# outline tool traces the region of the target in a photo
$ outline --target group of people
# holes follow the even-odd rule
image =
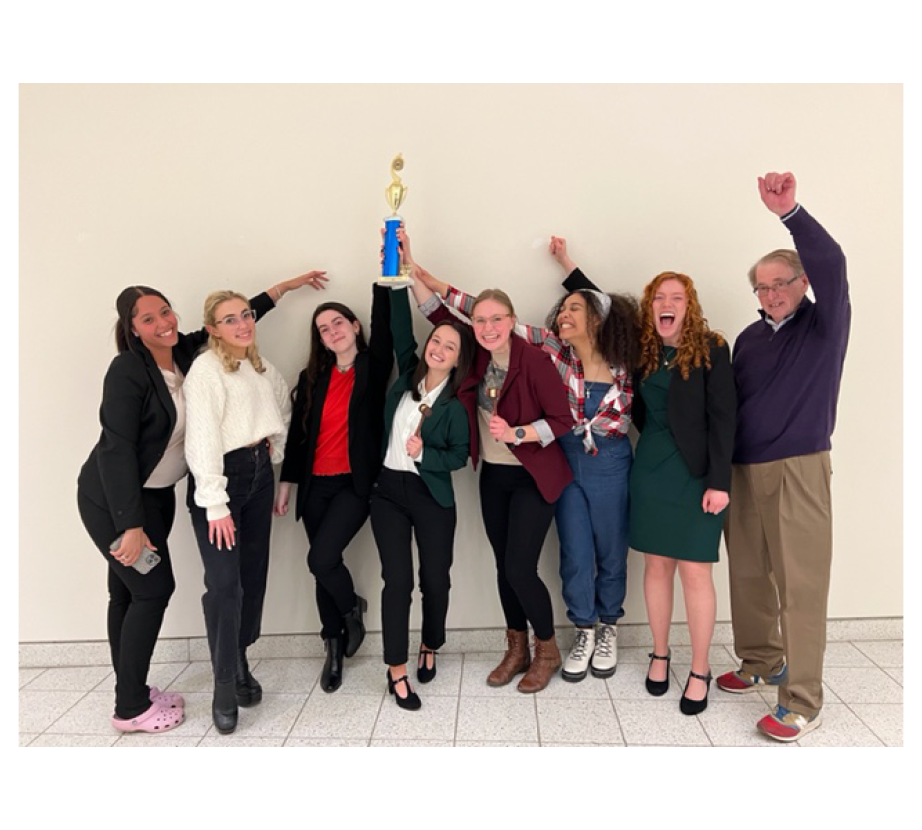
[[[423,625],[414,679],[423,685],[436,679],[438,650],[444,645],[457,514],[451,474],[470,462],[478,469],[482,522],[496,561],[498,596],[506,622],[506,651],[485,682],[533,693],[545,688],[559,670],[565,681],[612,677],[617,668],[617,622],[624,615],[628,547],[644,554],[644,595],[653,642],[645,689],[658,697],[670,687],[670,632],[676,571],[683,587],[693,660],[679,707],[688,716],[705,710],[712,678],[708,655],[717,610],[712,574],[722,532],[727,542],[734,641],[741,667],[715,680],[728,693],[778,686],[778,706],[756,724],[763,733],[782,741],[795,740],[820,725],[826,604],[831,563],[830,442],[849,331],[850,311],[844,253],[796,200],[796,181],[791,173],[769,173],[757,180],[762,203],[786,225],[795,247],[767,253],[748,273],[762,316],[739,335],[732,353],[724,337],[708,327],[691,277],[671,270],[657,275],[640,299],[599,289],[569,258],[566,239],[551,237],[550,253],[565,271],[564,294],[541,327],[520,324],[507,293],[491,288],[474,297],[437,279],[415,260],[405,228],[398,231],[401,256],[410,269],[415,304],[434,326],[418,351],[407,290],[374,285],[370,334],[347,305],[320,303],[311,319],[309,359],[292,393],[278,372],[257,351],[255,325],[287,292],[308,284],[322,289],[326,272],[311,271],[252,299],[225,290],[206,298],[203,331],[180,335],[174,311],[160,291],[135,285],[118,296],[117,355],[106,377],[100,414],[102,433],[78,480],[78,506],[87,531],[109,564],[108,632],[117,684],[113,726],[120,731],[164,732],[183,722],[183,698],[146,684],[152,653],[174,584],[167,542],[175,511],[174,485],[189,473],[188,504],[205,571],[204,615],[214,674],[213,721],[222,734],[236,729],[239,707],[259,704],[263,690],[248,668],[246,651],[260,634],[272,515],[286,516],[296,483],[295,516],[304,523],[325,652],[320,688],[333,693],[343,684],[344,664],[364,642],[367,600],[359,595],[342,555],[369,516],[382,567],[382,628],[387,689],[402,710],[423,705],[409,677],[409,620],[414,582],[412,538],[418,549]],[[551,596],[538,571],[539,556],[554,518],[559,539],[561,589],[575,636],[565,660],[556,642]],[[628,435],[632,423],[639,435],[634,453]],[[271,465],[282,463],[277,491]]]

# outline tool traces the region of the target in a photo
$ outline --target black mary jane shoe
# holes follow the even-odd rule
[[[363,621],[363,615],[368,606],[367,600],[356,594],[356,602],[352,610],[343,617],[343,624],[346,634],[344,655],[350,659],[358,650],[364,639],[366,631]]]
[[[657,655],[652,652],[647,655],[651,658],[651,667],[653,660],[665,660],[667,664],[666,669],[666,678],[662,681],[655,681],[650,679],[649,674],[649,668],[645,683],[646,688],[649,694],[659,697],[663,695],[668,691],[669,685],[669,674],[671,659],[671,648],[666,656]]]
[[[236,695],[236,684],[234,680],[215,682],[215,687],[212,708],[213,720],[215,727],[220,734],[231,734],[236,728],[238,719],[238,707]]]
[[[341,634],[333,638],[325,638],[324,643],[326,651],[326,657],[320,679],[320,686],[323,691],[329,693],[335,692],[342,685],[345,635]]]
[[[435,677],[437,672],[436,661],[437,651],[421,647],[419,653],[418,665],[416,674],[418,682],[425,684],[431,682]],[[432,655],[432,667],[428,669],[427,664],[428,660],[426,655]]]
[[[709,670],[707,675],[702,675],[690,671],[688,680],[684,691],[680,701],[680,711],[686,715],[694,715],[699,714],[707,708],[709,688],[712,679],[712,674]],[[704,698],[700,700],[694,700],[687,697],[688,685],[693,677],[705,682],[707,686]]]
[[[398,707],[407,710],[414,711],[421,709],[421,701],[419,697],[410,687],[406,673],[395,680],[392,679],[389,670],[387,676],[388,690],[391,695],[394,695]],[[395,687],[401,683],[405,685],[407,696],[402,698],[396,693]]]
[[[235,682],[236,701],[239,706],[248,707],[258,704],[262,699],[262,687],[250,672],[245,650],[241,649],[238,653]]]

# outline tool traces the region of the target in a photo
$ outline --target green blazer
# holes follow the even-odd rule
[[[447,386],[433,404],[431,415],[424,420],[420,434],[424,447],[421,462],[416,464],[419,474],[437,503],[444,507],[454,506],[454,496],[451,478],[451,471],[464,467],[469,456],[469,433],[466,410],[456,396],[449,396]],[[391,292],[391,327],[399,375],[387,393],[384,412],[384,436],[382,448],[382,459],[386,452],[396,411],[403,395],[411,389],[413,376],[420,359],[417,354],[417,344],[414,337],[407,289],[396,289]]]

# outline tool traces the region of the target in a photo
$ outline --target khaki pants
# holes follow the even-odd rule
[[[742,670],[764,677],[777,673],[786,660],[788,667],[787,682],[779,688],[778,704],[811,718],[823,708],[822,673],[826,639],[826,617],[832,553],[832,532],[829,451],[763,463],[733,465],[731,498],[725,532],[727,542],[735,652],[742,658]]]

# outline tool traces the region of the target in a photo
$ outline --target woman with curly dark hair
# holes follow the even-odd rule
[[[640,434],[630,481],[630,547],[645,554],[644,593],[654,644],[645,688],[655,697],[665,694],[669,686],[669,642],[676,570],[682,582],[692,650],[692,667],[679,707],[684,714],[697,714],[706,708],[710,677],[708,653],[717,611],[711,566],[718,560],[719,541],[729,497],[731,462],[736,420],[736,396],[728,346],[722,336],[708,328],[691,278],[672,271],[659,274],[645,289],[642,300],[639,367],[634,376],[633,423]],[[568,288],[596,288],[569,260],[564,249],[558,260],[572,271],[564,284]]]
[[[561,675],[568,682],[581,682],[590,672],[598,678],[612,677],[617,667],[616,623],[624,614],[628,543],[628,498],[632,453],[628,435],[633,394],[631,377],[638,365],[639,315],[637,300],[627,295],[607,294],[591,288],[581,288],[565,293],[550,312],[543,327],[516,325],[516,332],[549,354],[567,391],[574,427],[558,439],[574,476],[554,506],[560,549],[560,573],[568,617],[577,628],[573,643]],[[430,286],[450,307],[470,317],[474,299],[459,290],[433,279]],[[566,269],[566,241],[552,236],[550,251]]]

